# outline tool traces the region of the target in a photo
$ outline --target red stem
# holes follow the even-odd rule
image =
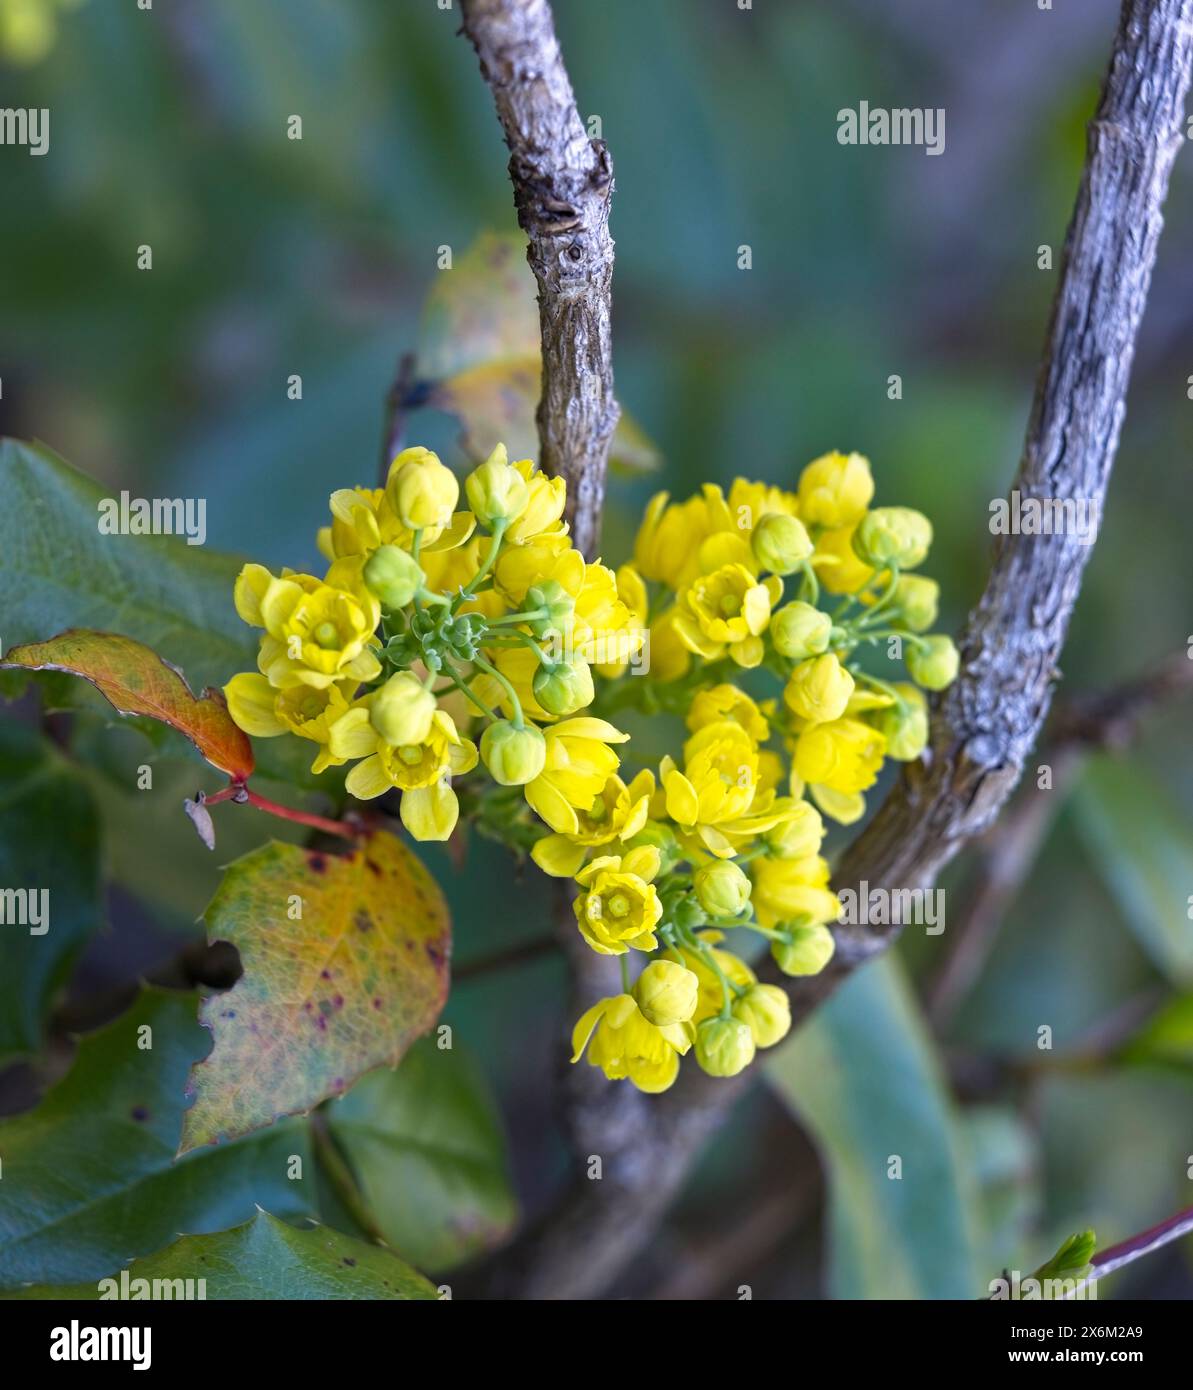
[[[279,818],[304,825],[343,838],[354,840],[359,837],[360,828],[345,821],[334,820],[287,807],[261,796],[243,783],[234,782],[219,791],[204,798],[205,804],[210,805],[229,800],[246,803]]]

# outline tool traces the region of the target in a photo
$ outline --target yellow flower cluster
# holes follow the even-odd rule
[[[923,635],[936,619],[937,584],[911,572],[926,559],[933,532],[925,516],[906,508],[871,508],[874,488],[869,462],[858,454],[831,453],[806,466],[794,492],[738,478],[726,494],[713,484],[680,504],[659,493],[650,503],[637,538],[634,561],[617,578],[649,625],[649,675],[597,696],[597,708],[683,713],[688,733],[681,754],[627,782],[613,774],[575,828],[560,826],[532,846],[532,857],[548,873],[576,878],[576,921],[588,947],[622,961],[623,993],[596,1003],[575,1026],[574,1055],[651,1093],[671,1085],[688,1050],[710,1076],[734,1076],[791,1027],[787,996],[723,945],[727,931],[745,927],[767,939],[777,969],[790,976],[819,973],[834,953],[830,924],[841,912],[821,850],[826,817],[847,825],[859,819],[886,758],[909,761],[921,755],[929,735],[925,691],[942,689],[957,673],[957,653],[947,637]],[[862,668],[860,650],[876,646],[905,663],[911,681],[888,681]],[[765,700],[752,693],[755,670],[779,680],[782,694]],[[651,958],[633,984],[627,962],[635,951]]]
[[[257,738],[291,733],[317,744],[314,772],[352,762],[345,788],[361,800],[401,791],[400,818],[416,839],[442,841],[451,835],[460,811],[453,780],[483,762],[498,788],[513,788],[558,832],[578,833],[619,762],[611,747],[629,737],[604,720],[580,715],[594,696],[593,664],[631,660],[645,637],[611,570],[581,557],[569,540],[563,480],[546,478],[528,459],[510,464],[501,446],[464,481],[468,507],[459,508],[460,486],[453,472],[426,448],[406,449],[393,460],[384,489],[341,489],[330,496],[331,523],[317,538],[330,566],[323,578],[246,564],[235,586],[235,607],[246,622],[262,629],[257,672],[235,675],[225,690],[230,712],[240,727]]]
[[[330,565],[323,578],[246,565],[234,590],[240,617],[262,630],[257,672],[236,675],[225,689],[233,719],[257,738],[290,733],[316,744],[315,771],[350,763],[346,791],[364,800],[399,791],[401,820],[417,839],[448,839],[461,812],[455,780],[484,764],[489,779],[466,784],[466,811],[480,830],[528,852],[547,874],[576,881],[576,924],[588,948],[620,961],[623,992],[594,1004],[575,1026],[574,1055],[649,1092],[667,1088],[689,1050],[709,1075],[734,1076],[790,1029],[787,996],[725,945],[726,933],[745,927],[766,939],[777,969],[790,977],[819,973],[834,953],[830,925],[841,912],[822,850],[826,820],[855,823],[886,759],[918,759],[929,737],[926,694],[953,681],[959,658],[949,638],[927,632],[937,617],[938,585],[915,573],[932,544],[928,519],[907,507],[874,507],[870,464],[858,454],[829,453],[805,467],[794,491],[740,479],[673,504],[664,492],[649,502],[632,561],[615,572],[578,554],[568,538],[564,485],[498,448],[463,483],[427,449],[409,448],[393,459],[384,488],[337,490],[319,544]],[[632,708],[648,716],[682,715],[687,734],[676,755],[623,777],[617,712]],[[860,660],[872,648],[904,663],[908,679],[885,679]]]

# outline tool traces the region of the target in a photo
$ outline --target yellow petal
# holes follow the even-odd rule
[[[391,789],[393,785],[386,774],[380,755],[374,754],[356,765],[348,774],[345,784],[348,793],[360,800],[369,800],[381,795]]]
[[[865,811],[865,799],[861,793],[843,793],[823,784],[813,784],[808,787],[813,799],[824,813],[841,824],[848,825],[853,824],[863,816]]]
[[[525,786],[525,799],[534,811],[555,831],[572,835],[578,831],[579,823],[576,811],[548,778],[541,775]]]
[[[271,578],[260,598],[260,612],[262,623],[272,636],[285,641],[284,626],[304,596],[304,589],[292,580]]]
[[[261,600],[273,577],[265,567],[257,564],[246,564],[239,573],[234,588],[234,602],[237,611],[242,620],[253,626],[261,627],[265,626],[261,611]]]
[[[458,818],[458,801],[454,792],[441,780],[428,787],[403,791],[400,810],[401,820],[414,838],[421,841],[446,841],[450,836]]]
[[[652,881],[659,871],[661,864],[660,851],[654,846],[642,846],[631,850],[622,858],[621,865],[622,872],[633,874],[648,882]]]
[[[287,727],[276,715],[275,709],[278,692],[262,674],[242,673],[233,677],[224,688],[229,711],[235,723],[245,732],[255,737],[271,737],[284,733]]]
[[[666,807],[668,815],[679,825],[692,825],[697,821],[699,813],[699,800],[695,789],[685,776],[677,770],[664,772],[663,781],[666,797]]]
[[[370,722],[368,709],[359,705],[348,711],[332,724],[329,731],[328,747],[336,758],[351,759],[367,757],[376,752],[379,741],[378,736]]]
[[[548,875],[564,878],[574,877],[580,870],[584,860],[585,848],[562,834],[555,833],[539,838],[531,848],[531,858]]]
[[[607,1011],[612,1000],[603,998],[586,1011],[577,1022],[573,1030],[572,1038],[573,1054],[571,1060],[574,1063],[579,1060],[601,1018]]]

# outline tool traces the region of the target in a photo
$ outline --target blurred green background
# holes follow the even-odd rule
[[[927,0],[722,0],[555,0],[558,30],[584,118],[597,116],[615,161],[615,334],[618,395],[664,456],[657,476],[616,479],[610,490],[604,558],[626,559],[643,502],[658,485],[680,495],[740,473],[790,485],[804,462],[833,447],[870,456],[881,502],[917,505],[933,517],[945,630],[955,630],[982,587],[990,549],[988,503],[1007,489],[1021,444],[1055,272],[1036,267],[1041,245],[1059,256],[1118,8],[1115,0],[966,4]],[[412,347],[441,246],[460,256],[480,232],[515,228],[504,146],[457,9],[414,0],[157,0],[151,13],[119,0],[61,5],[45,54],[0,0],[11,49],[0,74],[0,106],[51,109],[49,157],[3,148],[4,214],[0,219],[0,423],[5,434],[43,440],[113,493],[207,498],[207,545],[305,569],[331,488],[374,480],[385,396],[400,352]],[[727,1296],[748,1282],[757,1297],[978,1293],[1004,1264],[1030,1272],[1069,1231],[1091,1224],[1110,1243],[1193,1201],[1193,1009],[1179,1016],[1167,1059],[1068,1061],[1108,1029],[1193,991],[1193,777],[1187,705],[1156,714],[1127,756],[1094,763],[1068,802],[976,985],[934,1038],[914,998],[963,921],[967,860],[948,873],[949,931],[940,939],[909,931],[898,968],[875,969],[782,1062],[777,1091],[756,1085],[621,1294]],[[1189,500],[1193,181],[1185,158],[1177,166],[1110,499],[1065,654],[1062,693],[1105,688],[1186,647],[1190,630]],[[128,980],[174,949],[210,897],[217,871],[183,819],[150,815],[104,770],[90,775],[106,817],[110,928],[85,959],[75,996]],[[547,1102],[562,1016],[563,970],[550,959],[458,985],[446,1017],[479,1052],[501,1100],[523,1210],[541,1210],[565,1164]],[[428,856],[454,902],[458,961],[540,934],[548,912],[542,883],[480,843],[460,875],[441,853]],[[836,112],[859,102],[947,109],[946,153],[838,146]],[[1119,1277],[1121,1293],[1193,1295],[1188,1254],[1175,1247]],[[136,732],[91,730],[86,736],[115,770],[145,756]],[[409,433],[462,463],[454,420],[424,410]],[[32,1098],[35,1074],[14,1069],[2,1096],[9,1109]],[[171,748],[155,753],[186,795],[196,774]],[[260,825],[230,826],[221,859],[261,838]],[[885,1160],[898,1151],[907,1171],[895,1198]],[[139,245],[153,246],[152,272],[135,268]],[[1053,1028],[1054,1052],[1037,1051],[1039,1026]],[[290,115],[302,115],[302,141],[285,137]]]

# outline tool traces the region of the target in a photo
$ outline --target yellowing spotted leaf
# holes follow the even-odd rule
[[[382,1064],[395,1065],[413,1041],[434,1026],[447,996],[451,929],[443,896],[422,863],[394,835],[376,831],[348,854],[333,855],[273,842],[231,864],[206,916],[209,939],[229,941],[239,949],[244,974],[231,991],[206,999],[199,1016],[215,1039],[211,1054],[192,1068],[188,1088],[195,1101],[185,1114],[180,1152],[250,1132],[286,1115],[306,1112],[324,1099],[346,1090],[361,1074]]]

